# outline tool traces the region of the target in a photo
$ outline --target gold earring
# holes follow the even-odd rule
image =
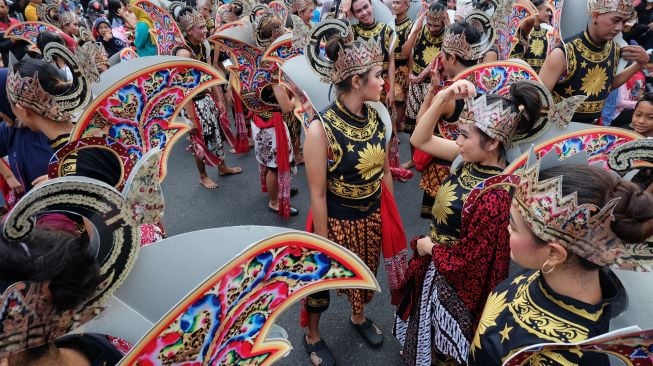
[[[545,270],[545,267],[548,263],[548,258],[542,266],[541,271],[541,272],[545,274],[549,274],[554,271],[556,267],[555,265],[551,266],[552,267],[548,270]]]

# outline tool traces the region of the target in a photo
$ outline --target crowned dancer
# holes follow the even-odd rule
[[[449,24],[446,6],[439,2],[433,2],[424,13],[420,15],[405,42],[400,43],[402,58],[411,60],[411,68],[407,83],[407,89],[406,118],[403,131],[411,135],[415,127],[417,115],[427,93],[430,82],[430,73],[434,60],[438,55],[443,42],[445,27]],[[414,166],[412,158],[413,150],[411,145],[411,158],[401,166],[408,169]]]
[[[576,95],[584,95],[588,97],[576,112],[573,121],[592,124],[597,122],[609,93],[623,84],[644,65],[649,62],[649,56],[641,46],[631,45],[620,48],[614,39],[622,30],[625,22],[631,18],[633,10],[633,0],[588,0],[587,5],[591,17],[586,30],[568,39],[562,44],[553,49],[547,57],[540,72],[541,81],[552,91],[556,101]],[[617,72],[620,58],[633,63],[621,72]]]
[[[520,81],[511,85],[509,96],[489,95],[485,94],[476,98],[476,87],[467,80],[459,80],[436,95],[425,114],[421,117],[410,140],[416,147],[436,157],[449,161],[459,157],[462,161],[438,189],[432,209],[433,219],[429,235],[414,242],[415,257],[409,266],[409,292],[399,308],[396,329],[397,336],[403,346],[403,355],[407,365],[440,364],[462,364],[466,361],[471,341],[487,295],[491,289],[508,275],[509,258],[507,225],[511,198],[509,192],[501,188],[488,188],[480,199],[467,203],[471,191],[480,183],[501,173],[507,164],[505,151],[518,136],[522,137],[541,121],[540,112],[542,105],[541,92],[545,89],[527,81]],[[432,132],[443,111],[453,109],[456,101],[467,99],[458,121],[459,135],[456,141],[433,136]]]
[[[557,156],[547,156],[541,160],[529,159],[529,165],[520,173],[521,179],[517,187],[510,212],[510,247],[512,259],[527,270],[498,285],[489,296],[474,339],[469,358],[469,365],[501,365],[507,357],[529,345],[554,342],[575,343],[606,333],[610,328],[612,304],[618,293],[613,281],[603,269],[610,266],[627,270],[638,269],[653,263],[653,248],[644,241],[653,235],[653,194],[601,168],[582,165],[558,161]],[[610,365],[607,355],[588,352],[566,351],[550,351],[540,354],[537,363],[531,361],[523,364],[570,365]]]
[[[311,20],[313,16],[313,13],[315,9],[315,4],[314,0],[292,0],[290,9],[291,13],[298,16],[306,26],[311,26]]]
[[[220,112],[209,90],[196,95],[190,104],[184,109],[195,126],[190,136],[192,150],[200,177],[200,184],[209,190],[219,187],[207,174],[205,166],[217,167],[220,176],[242,173],[241,167],[228,167],[225,162],[224,142],[219,120]],[[189,57],[185,52],[192,51],[191,55],[193,59],[211,64],[211,46],[206,42],[207,34],[206,21],[203,16],[191,8],[186,7],[181,10],[178,17],[180,27],[186,38],[188,50],[178,49],[176,55]]]
[[[392,241],[388,230],[399,230],[403,238],[403,229],[400,222],[393,222],[390,217],[393,209],[392,182],[387,152],[392,121],[382,121],[377,110],[367,103],[379,101],[384,81],[382,77],[383,54],[376,42],[359,39],[354,42],[351,30],[342,21],[330,20],[318,24],[312,34],[308,57],[311,67],[325,81],[334,84],[338,98],[321,113],[321,120],[313,121],[308,128],[305,145],[306,171],[311,194],[312,226],[315,233],[341,244],[356,253],[374,273],[377,269],[382,248],[388,269],[388,241]],[[314,365],[334,365],[336,360],[320,334],[319,323],[321,314],[329,307],[330,300],[329,291],[308,295],[305,302],[308,331],[304,339],[306,351]],[[371,347],[380,347],[384,341],[381,331],[364,313],[365,306],[372,300],[373,291],[349,289],[340,291],[348,296],[352,309],[350,323]],[[322,40],[328,40],[325,59],[320,53],[319,48]],[[387,275],[393,291],[392,281],[396,281],[395,272],[390,268]],[[336,32],[342,37],[328,38]],[[405,253],[405,236],[401,243]]]

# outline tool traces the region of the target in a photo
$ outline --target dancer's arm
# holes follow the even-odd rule
[[[306,137],[304,145],[304,157],[307,179],[310,192],[310,205],[312,213],[314,233],[327,239],[328,232],[327,225],[327,212],[326,195],[327,179],[326,175],[327,169],[327,142],[326,133],[320,121],[314,121],[309,127],[306,132]]]

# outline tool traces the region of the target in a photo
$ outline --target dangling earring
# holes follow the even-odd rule
[[[541,272],[545,274],[549,274],[554,271],[556,267],[555,265],[551,266],[552,267],[548,270],[545,270],[545,267],[548,263],[548,258],[542,266],[541,271]]]

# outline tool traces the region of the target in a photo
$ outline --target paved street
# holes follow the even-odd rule
[[[241,225],[267,225],[303,229],[309,202],[308,190],[303,166],[299,168],[297,175],[293,177],[293,186],[299,187],[299,193],[291,203],[300,210],[300,215],[285,221],[267,211],[267,194],[261,194],[257,164],[252,151],[245,155],[227,154],[227,163],[231,166],[241,166],[245,172],[239,175],[226,177],[217,177],[217,170],[209,171],[210,176],[221,186],[212,192],[200,186],[193,158],[185,149],[187,142],[183,140],[176,145],[170,157],[167,178],[163,185],[166,202],[165,222],[170,236],[190,231],[214,227]],[[332,306],[323,316],[321,327],[322,335],[336,355],[339,365],[400,365],[399,345],[392,335],[393,309],[389,302],[388,288],[382,264],[378,278],[383,292],[374,298],[366,314],[373,319],[385,333],[385,345],[379,349],[370,349],[349,324],[350,308],[346,297],[332,296]],[[427,232],[428,222],[419,218],[419,208],[421,200],[421,192],[418,188],[418,174],[408,183],[395,182],[396,201],[403,219],[408,238]],[[294,350],[278,365],[310,365],[304,352],[301,339],[303,332],[299,325],[297,304],[280,317],[278,324],[288,331]],[[408,155],[408,136],[402,133],[401,154],[402,162]]]

